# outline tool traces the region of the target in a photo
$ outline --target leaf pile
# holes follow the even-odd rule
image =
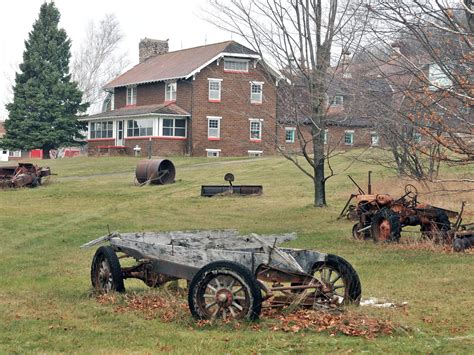
[[[342,334],[349,336],[363,337],[371,339],[381,335],[392,335],[396,327],[390,321],[386,320],[381,320],[358,313],[350,311],[337,313],[317,310],[305,309],[300,309],[288,314],[274,309],[268,309],[264,311],[263,316],[276,321],[270,326],[270,330],[275,331],[293,332],[296,333],[303,330],[308,330],[318,332],[328,331],[331,335]]]
[[[381,320],[352,311],[336,312],[307,309],[298,309],[290,314],[284,310],[271,308],[264,308],[261,315],[262,323],[249,323],[242,321],[217,321],[201,320],[193,323],[197,328],[212,327],[217,324],[225,323],[237,330],[249,328],[255,331],[269,330],[275,332],[288,332],[297,333],[302,331],[327,332],[331,335],[343,334],[348,336],[361,337],[372,339],[382,335],[390,335],[394,333],[395,327],[389,320]],[[151,320],[157,318],[165,322],[177,321],[190,318],[188,306],[183,295],[169,293],[165,295],[127,295],[121,296],[113,295],[102,295],[97,297],[98,302],[102,304],[111,304],[115,305],[114,311],[119,313],[136,312],[143,315],[145,319]]]

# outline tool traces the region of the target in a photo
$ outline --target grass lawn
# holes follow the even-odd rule
[[[213,160],[196,158],[172,158],[177,168],[177,183],[164,186],[133,186],[136,158],[79,158],[39,162],[44,165],[49,164],[56,174],[45,186],[35,189],[0,191],[0,353],[52,352],[105,353],[153,353],[158,352],[203,353],[346,352],[377,352],[469,353],[474,351],[474,266],[472,253],[458,254],[427,250],[413,250],[396,246],[354,241],[350,236],[352,222],[335,220],[354,187],[343,173],[330,179],[327,186],[328,207],[323,209],[312,208],[312,182],[283,158]],[[118,312],[113,304],[102,304],[90,294],[90,265],[95,249],[81,250],[79,245],[107,233],[107,224],[111,230],[132,231],[236,228],[242,232],[269,233],[297,232],[299,236],[290,246],[309,248],[340,255],[350,261],[358,272],[362,283],[363,297],[376,297],[409,304],[404,310],[359,307],[357,313],[388,320],[400,325],[393,335],[370,339],[304,331],[293,333],[270,330],[264,316],[257,327],[245,323],[238,331],[227,325],[197,326],[186,311],[178,321],[166,322],[159,318],[149,319],[139,312]],[[263,184],[264,196],[251,198],[203,198],[199,197],[201,184],[221,184],[226,172],[234,172],[237,184]],[[381,167],[356,164],[350,168],[350,174],[364,186],[368,168],[373,171],[374,190],[399,195],[405,182]],[[126,282],[127,293],[141,295],[158,294],[165,291],[151,290],[140,281]],[[436,199],[437,204],[457,209],[466,196],[460,194]],[[348,166],[348,157],[340,156],[333,163],[337,172]],[[464,221],[474,220],[470,205]],[[426,192],[426,198],[434,195]],[[466,197],[472,202],[472,194]]]

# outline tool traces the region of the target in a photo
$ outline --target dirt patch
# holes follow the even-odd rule
[[[305,332],[327,332],[332,336],[340,334],[371,339],[381,336],[392,335],[398,327],[388,320],[382,320],[350,310],[335,312],[307,309],[299,309],[290,313],[280,309],[265,308],[262,312],[261,317],[262,322],[256,323],[251,323],[239,321],[214,321],[202,320],[194,322],[189,314],[188,306],[183,295],[179,293],[167,295],[102,295],[97,297],[97,301],[102,304],[115,304],[114,311],[118,313],[135,312],[142,315],[146,320],[159,319],[166,322],[178,321],[186,319],[191,322],[190,326],[199,328],[210,327],[224,323],[236,330],[247,328],[258,331],[290,332],[294,333]]]

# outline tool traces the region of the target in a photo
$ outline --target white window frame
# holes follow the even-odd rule
[[[128,86],[126,92],[126,105],[129,106],[136,105],[137,101],[137,86]],[[130,91],[130,95],[129,93]]]
[[[221,121],[222,117],[214,116],[207,116],[208,122],[208,139],[213,140],[213,139],[217,140],[221,138],[220,132],[221,126]],[[210,121],[217,121],[218,125],[219,126],[210,128]],[[211,135],[211,129],[217,129],[217,135]]]
[[[350,146],[352,146],[354,143],[354,132],[355,134],[354,130],[345,130],[344,133],[344,144]],[[346,142],[346,135],[348,135],[348,133],[351,137],[351,141],[350,143]]]
[[[251,141],[261,141],[262,139],[263,121],[263,119],[259,119],[251,118],[249,120],[249,136]],[[252,123],[256,123],[258,122],[259,124],[259,138],[253,138],[252,135]]]
[[[249,71],[249,61],[248,59],[230,58],[224,58],[224,72],[243,73],[248,73]],[[227,65],[232,62],[245,63],[246,63],[246,68],[244,69],[240,69],[230,68],[229,69]]]
[[[263,151],[261,150],[248,150],[248,153],[249,157],[261,157],[263,155]]]
[[[332,98],[331,102],[331,106],[343,106],[344,102],[344,96],[342,95],[334,95]],[[340,98],[340,102],[338,102],[337,98]]]
[[[160,136],[163,137],[179,138],[182,139],[187,138],[188,121],[186,118],[180,117],[166,116],[162,118],[160,118]],[[169,120],[173,120],[173,134],[171,135],[164,135],[164,121],[165,119]],[[184,136],[178,135],[176,135],[176,120],[184,120],[185,124],[184,128],[185,130]],[[167,127],[165,128],[169,128],[171,127]]]
[[[252,81],[250,83],[250,99],[251,103],[256,104],[261,104],[263,101],[263,86],[264,82],[260,82]],[[253,90],[254,86],[256,87],[260,87],[260,93],[256,92],[254,94]]]
[[[380,144],[380,136],[377,132],[373,131],[371,132],[370,133],[370,142],[371,146],[379,146]],[[377,137],[376,141],[374,144],[373,137]]]
[[[110,139],[114,138],[114,121],[112,120],[104,120],[100,121],[93,121],[89,122],[89,126],[88,135],[89,139]],[[105,123],[106,125],[106,129],[103,129],[103,124]],[[92,133],[94,130],[94,137],[92,137]],[[97,136],[100,135],[100,137]]]
[[[285,142],[288,143],[294,143],[295,141],[296,128],[292,127],[285,127]],[[287,135],[288,132],[292,132],[292,139],[290,140],[288,140]]]
[[[165,101],[168,102],[175,102],[177,97],[177,82],[175,81],[173,82],[167,82],[165,85]],[[174,87],[174,91],[172,90]]]
[[[147,137],[151,137],[154,136],[155,119],[151,118],[137,118],[135,119],[131,119],[125,120],[124,126],[123,127],[124,133],[124,137],[127,138]],[[150,126],[142,127],[143,128],[137,127],[139,132],[136,136],[134,131],[137,129],[133,125],[131,129],[130,127],[129,129],[129,122],[133,122],[134,121],[151,121],[151,127]],[[143,135],[140,134],[140,129],[144,129],[148,132],[150,128],[151,128],[151,134],[147,134]],[[129,130],[132,130],[132,135],[129,134]]]
[[[323,140],[323,144],[328,144],[328,140],[329,134],[328,129],[325,129],[324,132]]]
[[[222,83],[223,79],[208,78],[208,98],[209,102],[220,102],[221,100]],[[211,88],[211,83],[218,83],[219,87],[219,89],[218,90],[212,89]],[[217,94],[218,98],[211,97],[211,92],[216,92],[217,90],[218,96]]]
[[[207,154],[206,154],[208,158],[216,158],[220,157],[221,149],[205,149]]]

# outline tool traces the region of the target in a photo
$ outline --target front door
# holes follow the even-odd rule
[[[124,142],[124,121],[121,120],[116,122],[116,146],[123,146]]]

